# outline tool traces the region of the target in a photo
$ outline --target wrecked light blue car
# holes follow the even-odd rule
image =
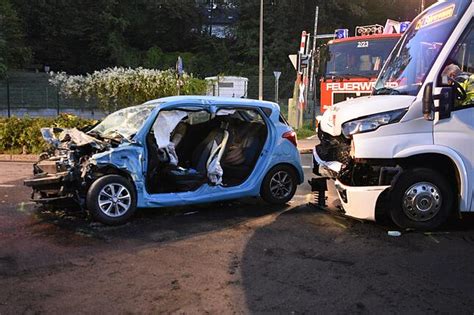
[[[24,182],[33,189],[33,200],[40,203],[59,202],[72,199],[78,203],[97,220],[106,224],[122,224],[132,217],[137,208],[154,208],[212,202],[245,197],[260,196],[266,201],[273,204],[284,204],[294,196],[297,186],[303,182],[303,174],[296,142],[296,134],[281,115],[278,105],[270,102],[252,100],[198,96],[157,99],[138,106],[129,107],[110,114],[98,125],[86,132],[75,129],[61,129],[45,128],[41,130],[44,138],[50,143],[52,148],[49,153],[41,155],[40,161],[34,165],[34,176]]]

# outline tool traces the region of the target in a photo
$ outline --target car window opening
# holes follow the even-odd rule
[[[258,160],[266,141],[268,133],[265,121],[259,112],[253,109],[231,108],[220,109],[214,116],[205,110],[193,111],[181,108],[160,112],[147,137],[148,159],[146,188],[152,194],[194,191],[205,184],[228,187],[240,185],[250,176]]]

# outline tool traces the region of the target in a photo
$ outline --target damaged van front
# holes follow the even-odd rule
[[[324,180],[328,178],[335,179],[335,183],[345,214],[352,217],[370,220],[375,220],[375,209],[378,198],[390,185],[391,181],[400,169],[396,162],[391,160],[384,151],[388,148],[388,140],[393,143],[394,139],[385,138],[389,134],[381,133],[383,125],[386,129],[389,125],[401,123],[408,110],[405,104],[411,104],[415,98],[410,96],[386,96],[382,105],[377,97],[370,96],[337,104],[324,114],[319,125],[318,132],[319,144],[313,149],[313,157],[314,173]],[[318,179],[314,179],[313,186],[317,185]]]
[[[310,181],[314,192],[324,193],[327,179],[333,179],[345,214],[352,217],[369,220],[376,220],[380,214],[388,214],[399,227],[427,230],[436,228],[455,212],[473,211],[474,158],[472,144],[474,125],[473,68],[469,61],[474,59],[474,26],[471,22],[474,10],[473,1],[461,0],[439,1],[427,9],[415,19],[396,46],[382,69],[371,96],[340,103],[324,113],[318,128],[319,143],[313,151],[314,174],[317,176]]]

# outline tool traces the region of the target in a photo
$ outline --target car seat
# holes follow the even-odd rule
[[[206,180],[208,173],[208,169],[213,159],[217,159],[217,162],[220,162],[228,140],[229,135],[226,124],[221,124],[221,127],[212,130],[202,142],[198,144],[192,154],[192,163],[191,168],[174,167],[170,165],[163,173],[164,178],[170,187],[171,191],[192,191],[200,187]]]
[[[226,175],[226,178],[231,178],[237,182],[241,182],[247,178],[251,173],[265,143],[266,137],[266,126],[260,123],[248,123],[236,126],[230,131],[233,134],[231,143],[222,160],[222,166]]]

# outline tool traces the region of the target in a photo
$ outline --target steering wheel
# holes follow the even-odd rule
[[[460,83],[454,80],[452,80],[455,92],[456,92],[455,95],[456,99],[460,101],[464,101],[467,97],[467,93]]]

